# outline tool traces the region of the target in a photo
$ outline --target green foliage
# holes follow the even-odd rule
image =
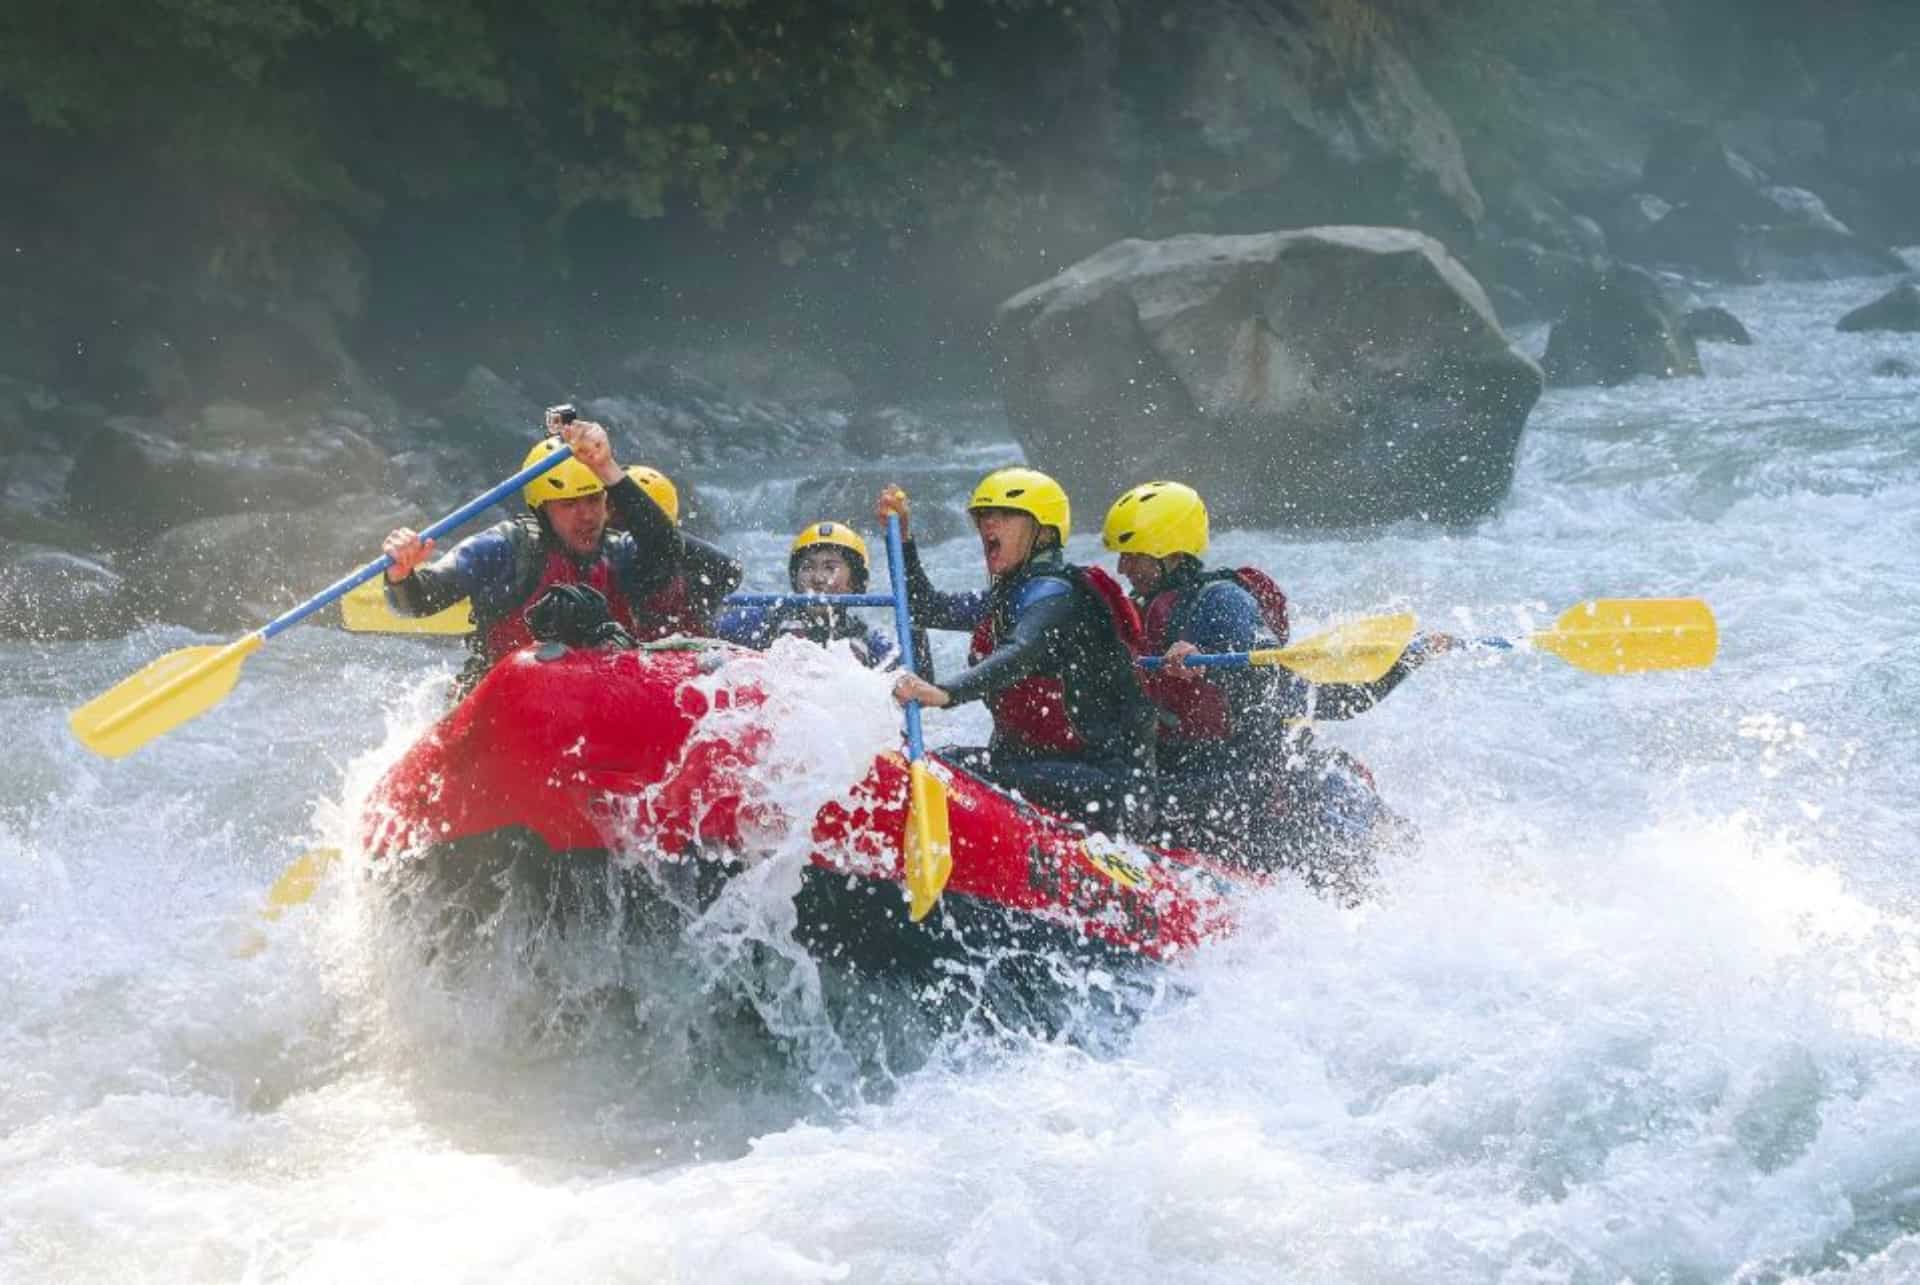
[[[155,0],[131,7],[112,0],[16,0],[0,9],[0,99],[16,99],[39,127],[64,130],[193,181],[236,184],[364,217],[387,196],[468,176],[495,185],[479,198],[521,194],[557,220],[584,204],[613,201],[646,218],[684,205],[715,226],[749,211],[756,222],[783,221],[794,246],[828,245],[851,226],[901,214],[918,182],[928,191],[967,187],[985,159],[970,122],[941,114],[936,101],[957,71],[943,34],[979,20],[978,8],[1065,26],[1083,18],[1046,0],[983,0],[964,15],[935,0],[565,0],[534,9],[517,0]]]
[[[1157,34],[1206,21],[1207,5],[1170,0],[551,0],[191,0],[12,0],[0,5],[0,102],[17,102],[38,129],[67,131],[82,148],[160,173],[177,186],[249,192],[351,219],[371,217],[395,199],[426,196],[509,202],[555,230],[583,206],[612,203],[648,219],[680,212],[764,234],[788,261],[845,245],[875,227],[900,236],[947,227],[965,210],[985,225],[1017,226],[1035,199],[1031,157],[1045,151],[1040,107],[1076,92],[1072,58],[1123,31],[1150,64]],[[1276,11],[1327,36],[1329,81],[1366,73],[1382,40],[1408,51],[1467,139],[1528,168],[1551,145],[1533,86],[1605,82],[1655,114],[1681,100],[1687,72],[1675,17],[1684,8],[1695,44],[1718,33],[1802,43],[1816,70],[1883,63],[1904,76],[1885,51],[1920,44],[1920,6],[1883,0],[1831,0],[1845,20],[1824,22],[1827,0],[1400,0],[1274,0]]]

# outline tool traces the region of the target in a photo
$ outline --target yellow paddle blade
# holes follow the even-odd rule
[[[910,895],[910,920],[917,922],[924,918],[938,901],[951,874],[952,864],[949,809],[945,783],[932,773],[923,760],[915,760],[910,767],[910,804],[903,841],[906,884]]]
[[[230,644],[197,646],[177,650],[153,662],[70,714],[68,723],[75,736],[90,749],[106,757],[119,758],[213,707],[233,689],[244,661],[265,643],[264,636],[257,632]]]
[[[387,601],[383,586],[384,576],[378,576],[350,590],[341,600],[343,622],[348,631],[463,636],[473,630],[471,602],[463,600],[432,615],[424,617],[409,617],[394,611]]]
[[[1530,640],[1534,647],[1552,653],[1583,670],[1600,674],[1617,674],[1710,666],[1717,651],[1717,624],[1707,603],[1697,598],[1669,599],[1598,599],[1579,604],[1562,613],[1552,630],[1534,634]]]
[[[1411,612],[1359,619],[1283,649],[1268,649],[1250,653],[1249,663],[1258,666],[1284,666],[1312,683],[1368,683],[1379,679],[1396,663],[1412,641],[1417,624]]]
[[[271,887],[260,913],[262,919],[277,920],[288,909],[301,905],[311,898],[328,871],[341,858],[340,850],[332,848],[322,848],[303,854],[287,867]],[[256,928],[249,928],[229,952],[236,958],[252,958],[264,950],[268,944],[267,936]]]
[[[287,909],[303,904],[310,899],[329,870],[341,857],[340,849],[322,848],[304,854],[289,865],[270,888],[262,914],[269,919],[277,918]]]

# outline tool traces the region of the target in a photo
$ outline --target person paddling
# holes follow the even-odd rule
[[[909,499],[897,485],[883,489],[875,509],[883,525],[889,515],[900,518],[909,597],[915,620],[929,628],[970,631],[969,668],[940,686],[906,673],[895,680],[895,698],[937,708],[983,699],[993,717],[993,732],[987,747],[942,751],[942,759],[1100,831],[1146,836],[1152,824],[1154,763],[1153,708],[1141,690],[1133,658],[1139,618],[1117,583],[1101,569],[1069,564],[1063,547],[1070,530],[1069,498],[1054,479],[1029,468],[1006,468],[990,474],[976,487],[968,503],[992,584],[985,592],[949,593],[933,588],[910,538]]]
[[[635,611],[637,628],[633,635],[637,642],[649,642],[673,636],[716,637],[714,616],[724,599],[740,586],[744,571],[738,560],[720,548],[683,530],[684,557],[682,570],[638,604]],[[678,525],[680,521],[680,498],[678,488],[667,475],[649,466],[633,465],[626,468],[626,475]],[[625,530],[622,513],[616,508],[609,510],[608,525],[613,530]]]
[[[1142,654],[1165,656],[1167,664],[1145,678],[1145,690],[1161,712],[1158,744],[1160,817],[1171,841],[1259,865],[1301,853],[1306,830],[1336,828],[1365,831],[1380,807],[1361,766],[1341,751],[1315,749],[1303,719],[1350,719],[1381,701],[1427,658],[1459,645],[1450,634],[1426,633],[1380,678],[1368,684],[1311,684],[1285,668],[1204,669],[1185,666],[1186,657],[1201,653],[1237,653],[1285,645],[1288,632],[1286,596],[1270,576],[1256,568],[1210,569],[1202,562],[1210,541],[1208,510],[1196,490],[1179,482],[1155,481],[1133,487],[1112,504],[1103,526],[1103,545],[1120,554],[1118,566],[1143,617]]]
[[[536,444],[525,459],[528,466],[557,450],[564,440],[574,455],[526,485],[522,493],[530,512],[471,536],[436,558],[435,542],[404,526],[389,533],[382,548],[394,563],[386,572],[388,603],[403,615],[430,615],[464,598],[471,598],[476,626],[468,639],[473,655],[455,685],[463,696],[496,661],[534,640],[525,610],[555,586],[578,586],[603,598],[610,618],[631,636],[645,635],[659,623],[638,608],[686,569],[686,543],[671,517],[616,464],[605,428],[588,420],[563,420],[550,411],[548,425],[558,433]],[[619,512],[627,529],[609,530],[609,512]]]
[[[868,667],[886,669],[898,665],[898,650],[891,635],[864,622],[847,608],[833,603],[792,601],[765,606],[743,606],[728,610],[714,622],[714,636],[762,651],[780,637],[797,637],[824,647],[836,641],[847,641],[857,658]],[[789,556],[789,586],[795,594],[845,595],[867,593],[870,580],[869,550],[864,539],[849,526],[832,520],[806,524],[791,542]],[[915,628],[916,670],[924,676],[931,673],[924,630]]]

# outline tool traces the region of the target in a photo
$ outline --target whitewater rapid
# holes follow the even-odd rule
[[[1920,380],[1870,374],[1887,357],[1920,370],[1920,337],[1835,334],[1831,320],[1884,286],[1855,282],[1722,292],[1757,344],[1706,349],[1707,379],[1548,392],[1529,423],[1512,496],[1498,516],[1463,531],[1410,525],[1360,539],[1226,533],[1214,560],[1268,567],[1294,596],[1298,633],[1357,614],[1411,608],[1428,628],[1511,633],[1590,596],[1702,595],[1721,621],[1721,658],[1709,672],[1601,679],[1542,656],[1472,656],[1434,662],[1373,713],[1324,734],[1362,756],[1422,838],[1387,861],[1378,900],[1351,911],[1284,889],[1249,904],[1245,931],[1179,966],[1138,1024],[1098,1047],[1025,1039],[939,1048],[932,1064],[894,1077],[832,1056],[835,1031],[807,1031],[808,961],[779,957],[776,993],[799,1044],[777,1048],[710,1009],[697,967],[639,1011],[605,995],[653,977],[648,962],[578,951],[540,981],[501,975],[455,990],[407,964],[349,866],[306,910],[264,925],[255,912],[272,878],[300,852],[347,839],[357,798],[438,708],[458,654],[429,643],[300,629],[262,651],[218,711],[117,764],[90,758],[65,733],[64,711],[192,635],[158,629],[110,642],[0,648],[0,1281],[815,1281],[1894,1282],[1920,1278],[1920,677]],[[826,757],[792,787],[804,801],[889,734],[884,686],[859,673],[821,670],[793,722]],[[777,869],[702,940],[735,970],[725,944],[780,929]],[[759,588],[776,585],[788,532],[733,537]],[[928,550],[938,580],[979,584],[978,550],[960,541]],[[978,738],[979,713],[929,716],[930,740]],[[1084,559],[1107,497],[1075,497]]]

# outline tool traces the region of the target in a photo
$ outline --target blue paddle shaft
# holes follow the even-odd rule
[[[777,606],[817,604],[844,607],[890,607],[896,605],[896,598],[890,594],[823,594],[803,593],[741,592],[728,595],[724,600],[728,606]]]
[[[1245,668],[1255,664],[1255,653],[1197,653],[1185,657],[1185,666],[1192,668]],[[1136,663],[1141,669],[1156,670],[1166,667],[1165,656],[1149,656],[1138,659]],[[1473,641],[1475,646],[1503,649],[1511,649],[1514,643],[1500,638],[1484,638]],[[1412,655],[1420,655],[1424,649],[1424,638],[1418,636],[1408,645],[1407,652]]]
[[[536,463],[528,466],[434,523],[419,534],[430,541],[456,528],[571,457],[571,447],[563,443],[559,448]],[[357,586],[381,574],[394,564],[390,555],[383,555],[339,580],[310,599],[273,620],[260,631],[265,639],[270,639],[332,603]]]
[[[1220,668],[1242,668],[1251,666],[1251,653],[1218,653],[1214,654],[1193,654],[1186,657],[1185,665],[1189,667]],[[1163,668],[1166,662],[1164,656],[1150,656],[1139,659],[1137,663],[1142,669],[1155,670]]]
[[[898,515],[889,514],[887,521],[887,542],[893,607],[902,669],[909,674],[915,673],[903,545]],[[905,706],[909,761],[917,761],[924,753],[921,723],[921,711],[918,701],[908,701]]]

